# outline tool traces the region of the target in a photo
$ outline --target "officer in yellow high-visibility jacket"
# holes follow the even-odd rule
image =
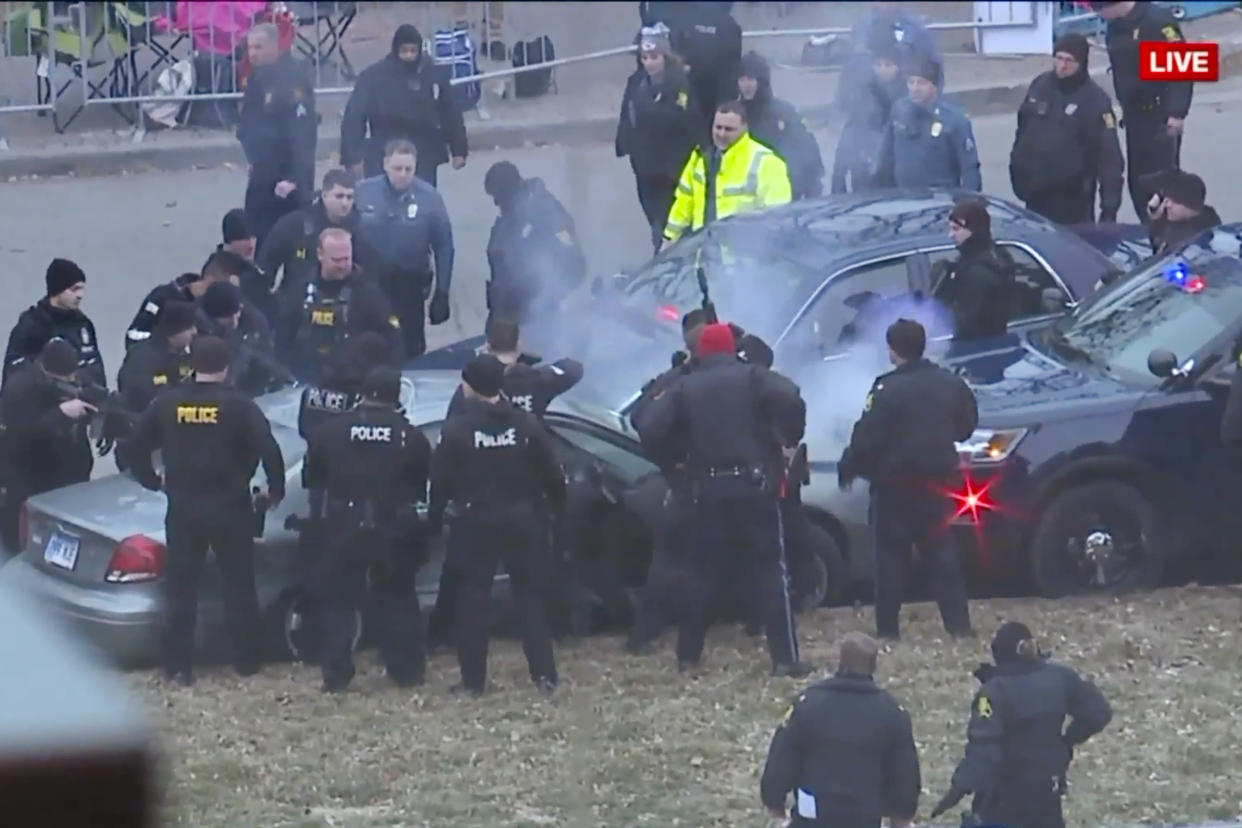
[[[667,247],[689,231],[697,230],[718,218],[788,203],[793,199],[786,163],[773,151],[750,137],[744,108],[738,101],[722,103],[715,112],[712,133],[715,159],[708,158],[699,146],[693,150],[681,174],[674,201],[666,224],[662,249]],[[711,178],[709,165],[714,168],[714,198],[709,195],[707,181]]]

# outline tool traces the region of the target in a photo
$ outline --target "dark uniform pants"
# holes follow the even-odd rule
[[[769,652],[774,664],[793,663],[799,658],[783,543],[783,531],[777,498],[760,496],[751,498],[698,502],[690,533],[688,561],[693,580],[685,598],[677,645],[678,660],[684,662],[697,662],[701,656],[713,606],[722,584],[728,562],[737,558],[730,550],[741,546],[749,555],[749,571],[753,578],[752,594],[758,601],[767,636]]]
[[[1087,191],[1080,185],[1069,189],[1045,191],[1033,194],[1025,203],[1028,209],[1058,224],[1068,225],[1092,223],[1094,219],[1094,187]]]
[[[1168,136],[1166,129],[1166,119],[1153,111],[1125,112],[1124,127],[1126,150],[1127,182],[1133,205],[1140,222],[1148,224],[1147,203],[1155,192],[1150,179],[1154,174],[1180,165],[1181,139]]]
[[[400,322],[405,351],[405,358],[410,359],[422,355],[426,350],[425,332],[426,312],[426,295],[431,278],[430,273],[398,272],[393,277],[389,287],[389,298]]]
[[[657,532],[650,567],[636,607],[630,632],[629,645],[634,648],[640,648],[654,641],[663,631],[668,623],[680,621],[680,609],[683,597],[693,584],[687,577],[686,565],[690,531],[693,525],[693,505],[682,495],[674,493],[666,502],[662,523]]]
[[[254,568],[253,514],[249,496],[243,492],[236,496],[170,494],[166,519],[167,560],[165,578],[166,624],[163,653],[165,669],[171,672],[187,671],[192,667],[197,616],[198,588],[208,548],[212,551],[222,577],[226,620],[234,651],[234,663],[241,670],[257,667],[260,659],[261,629]]]
[[[1065,783],[1063,777],[1048,779],[1023,779],[1012,780],[985,802],[979,815],[983,825],[1002,825],[1008,828],[1065,828],[1062,806],[1062,797],[1065,790]]]
[[[557,682],[557,674],[548,619],[548,590],[552,579],[553,553],[546,539],[546,521],[541,520],[533,504],[519,507],[468,509],[452,523],[448,540],[448,555],[460,572],[461,582],[457,646],[463,686],[479,693],[485,688],[487,655],[489,642],[491,593],[498,564],[502,564],[509,577],[521,629],[523,648],[532,680]]]
[[[895,637],[899,636],[899,613],[905,589],[905,573],[914,547],[931,568],[935,593],[945,627],[951,633],[965,633],[970,627],[968,603],[962,566],[956,547],[948,533],[953,500],[933,488],[923,489],[893,486],[872,488],[870,508],[870,520],[874,532],[876,556],[875,605],[877,631],[880,636]]]
[[[663,234],[675,195],[678,184],[677,178],[659,175],[636,175],[636,184],[639,201],[645,217],[652,230],[653,244],[657,252],[663,242]]]
[[[313,591],[320,610],[324,644],[321,662],[324,685],[343,689],[355,674],[353,654],[358,614],[369,607],[378,629],[379,652],[390,679],[402,686],[421,681],[425,675],[426,656],[421,614],[416,592],[417,559],[413,551],[375,531],[361,528],[356,515],[329,507],[323,522],[323,554],[316,571]],[[370,602],[367,593],[368,573],[371,581]]]
[[[286,199],[276,196],[274,190],[279,180],[252,172],[248,180],[245,194],[244,211],[256,238],[256,249],[261,247],[264,240],[272,228],[281,217],[298,209],[298,200],[292,195]]]

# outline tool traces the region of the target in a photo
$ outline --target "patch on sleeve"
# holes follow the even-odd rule
[[[869,392],[866,396],[865,400],[864,409],[865,412],[868,412],[872,409],[874,401],[874,392]]]
[[[563,376],[565,372],[561,369],[554,365],[548,366],[552,372],[559,376]]]
[[[1113,113],[1110,111],[1104,113],[1102,117],[1105,125],[1107,129],[1115,129],[1116,125],[1115,119]]]
[[[1176,27],[1172,25],[1169,25],[1162,28],[1162,31],[1167,41],[1173,42],[1182,41],[1182,36]]]
[[[388,319],[388,324],[392,327],[396,329],[400,329],[401,325],[399,319],[396,315],[391,315]]]
[[[975,151],[976,146],[973,138],[968,136],[965,140],[965,148],[967,152],[971,152]]]
[[[573,238],[568,230],[560,230],[554,235],[564,246],[573,246]]]
[[[993,714],[993,709],[989,699],[984,695],[980,695],[977,702],[976,707],[978,715],[982,718],[991,718]]]
[[[144,306],[144,310],[148,313],[154,315],[158,315],[160,310],[160,306],[153,302],[147,302]]]
[[[676,105],[683,110],[688,108],[688,94],[684,91],[677,94]]]

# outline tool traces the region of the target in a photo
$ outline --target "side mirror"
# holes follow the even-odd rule
[[[1067,309],[1068,303],[1060,288],[1053,287],[1043,289],[1041,293],[1041,298],[1042,304],[1045,310],[1050,313],[1062,313]]]
[[[1166,349],[1155,349],[1150,352],[1147,362],[1149,371],[1155,376],[1162,378],[1167,378],[1174,375],[1178,366],[1178,360],[1174,353]]]

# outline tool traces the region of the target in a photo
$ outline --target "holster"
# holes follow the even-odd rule
[[[768,491],[771,487],[767,472],[761,464],[726,467],[706,467],[694,470],[691,474],[690,488],[692,499],[697,503],[725,501],[750,498]]]

